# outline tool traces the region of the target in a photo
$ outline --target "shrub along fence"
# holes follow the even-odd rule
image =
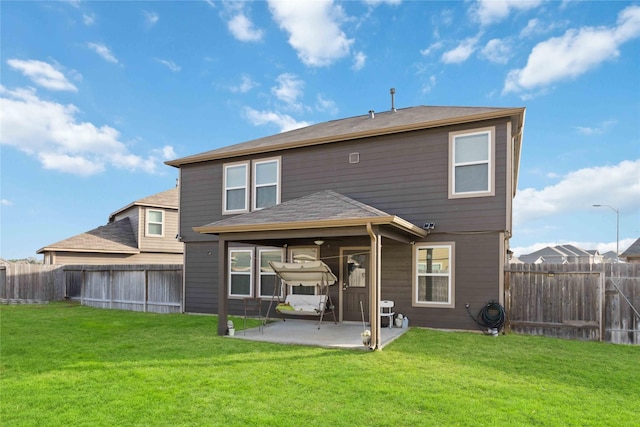
[[[0,267],[0,299],[12,301],[53,301],[65,299],[80,300],[82,304],[97,307],[163,313],[182,312],[182,265],[63,265],[8,264]]]
[[[584,265],[568,264],[564,265],[550,264],[511,264],[505,272],[505,308],[507,315],[505,330],[526,334],[586,340],[592,340],[628,344],[640,344],[640,264],[598,264]]]

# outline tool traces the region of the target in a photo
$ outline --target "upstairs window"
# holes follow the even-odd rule
[[[237,163],[235,164],[229,164],[224,166],[224,180],[223,213],[240,213],[248,211],[248,187],[249,177],[248,173],[249,169],[247,163]]]
[[[254,171],[253,209],[257,210],[276,205],[280,203],[279,178],[279,159],[271,159],[258,161],[253,162]]]
[[[495,127],[477,130],[473,132],[451,132],[449,139],[450,164],[449,189],[449,198],[490,196],[495,194],[494,185],[495,176],[494,165],[495,139]]]
[[[148,209],[146,217],[146,236],[157,237],[164,237],[164,211],[160,210],[154,210]]]

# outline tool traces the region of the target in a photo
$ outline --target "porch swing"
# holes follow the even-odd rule
[[[337,278],[323,261],[312,261],[301,263],[290,263],[269,261],[271,268],[287,287],[287,294],[284,302],[277,305],[274,310],[283,316],[283,322],[286,315],[299,316],[310,316],[319,317],[318,328],[319,330],[326,311],[332,313],[334,321],[337,325],[334,307],[329,290],[329,286],[336,284]],[[315,286],[317,291],[315,295],[295,294],[291,291],[294,286]],[[276,298],[276,287],[274,287],[274,294],[267,313],[271,311],[273,302]]]

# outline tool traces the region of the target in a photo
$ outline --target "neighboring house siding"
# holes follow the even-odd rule
[[[185,303],[185,311],[192,313],[217,313],[218,307],[217,303],[218,293],[218,242],[199,242],[189,244],[185,246],[185,281],[190,285],[186,287],[184,299]]]
[[[140,207],[141,224],[140,235],[140,250],[148,252],[176,252],[182,250],[182,243],[175,238],[178,233],[178,224],[179,218],[177,210],[148,207]],[[146,227],[147,221],[146,217],[148,210],[159,210],[164,212],[164,233],[163,237],[148,236],[146,232]]]
[[[183,254],[178,254],[163,253],[151,254],[147,253],[131,255],[121,254],[78,253],[76,252],[56,252],[55,257],[55,263],[63,265],[103,264],[183,264]]]

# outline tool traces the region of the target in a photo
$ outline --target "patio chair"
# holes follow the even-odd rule
[[[381,321],[383,317],[387,317],[388,318],[389,326],[387,327],[392,328],[393,326],[395,312],[393,310],[394,304],[395,306],[394,301],[384,300],[380,302],[380,313]]]

